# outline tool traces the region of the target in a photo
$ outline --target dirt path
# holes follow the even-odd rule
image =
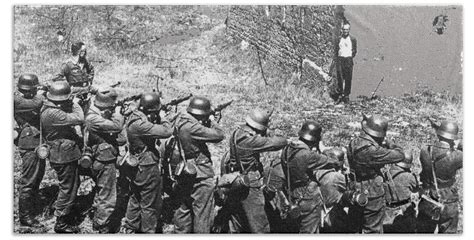
[[[379,95],[401,95],[405,92],[411,92],[419,86],[427,86],[436,91],[447,90],[458,93],[462,92],[462,53],[463,49],[462,14],[462,6],[453,7],[445,6],[432,7],[418,6],[345,6],[345,16],[351,22],[352,28],[351,33],[358,38],[358,54],[355,59],[353,86],[353,96],[364,95],[370,95],[380,79],[385,75],[385,82],[381,85]],[[434,32],[432,27],[433,19],[440,14],[447,15],[449,20],[446,24],[448,29],[441,36]]]

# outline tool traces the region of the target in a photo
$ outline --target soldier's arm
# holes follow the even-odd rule
[[[403,161],[404,159],[404,155],[403,151],[400,147],[396,147],[392,149],[388,149],[380,146],[371,146],[371,147],[366,150],[366,151],[370,151],[371,160],[366,164],[373,165],[378,165],[391,164]]]
[[[80,125],[84,123],[84,114],[82,108],[77,103],[73,103],[72,110],[71,114],[60,110],[58,110],[53,112],[52,115],[51,119],[53,119],[53,121],[52,125],[55,126],[69,126]]]
[[[304,151],[304,157],[308,159],[308,168],[313,172],[318,169],[325,169],[334,168],[338,166],[339,162],[337,159],[321,154],[315,151]]]
[[[194,123],[190,128],[190,132],[191,136],[194,140],[208,142],[213,143],[217,143],[222,141],[225,137],[224,132],[220,127],[215,124],[212,124],[210,128],[204,126],[198,123]]]
[[[252,150],[255,151],[259,152],[276,151],[283,149],[288,143],[287,139],[283,137],[273,136],[275,137],[263,137],[259,135],[256,135],[250,138],[247,138],[247,143],[244,145],[251,146],[252,146]]]
[[[426,187],[430,185],[432,181],[431,159],[428,152],[426,148],[423,148],[420,152],[420,161],[422,170],[421,171],[420,176],[420,180],[423,187]]]
[[[91,114],[86,117],[86,122],[89,126],[91,130],[96,132],[115,133],[119,133],[122,131],[124,123],[124,117],[117,113],[114,113],[111,119],[106,119],[100,116],[95,114]]]
[[[63,80],[65,77],[67,73],[68,75],[69,69],[69,68],[67,64],[65,63],[64,62],[61,66],[61,68],[58,74],[55,75],[52,80],[53,82]]]
[[[463,168],[463,152],[458,150],[456,150],[451,153],[453,155],[451,156],[454,162],[454,168],[457,170]]]
[[[32,111],[39,112],[43,104],[43,99],[42,95],[38,95],[31,99],[26,99],[16,95],[14,95],[14,112],[27,112]]]
[[[173,130],[170,123],[166,121],[162,122],[162,124],[154,124],[148,121],[140,120],[138,120],[131,124],[130,127],[136,134],[144,136],[149,136],[162,139],[163,138],[167,138],[171,136],[173,132]]]

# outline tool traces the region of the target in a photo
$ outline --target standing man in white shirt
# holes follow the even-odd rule
[[[353,69],[353,59],[356,55],[357,51],[357,41],[355,37],[349,35],[350,30],[350,26],[349,22],[345,22],[342,27],[342,35],[338,40],[335,46],[335,52],[337,56],[336,60],[337,68],[338,90],[339,94],[339,98],[337,102],[341,102],[348,103],[351,90],[352,75]]]

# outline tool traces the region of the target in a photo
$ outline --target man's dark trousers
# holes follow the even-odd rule
[[[59,191],[55,205],[55,211],[54,215],[58,218],[59,217],[64,217],[68,216],[71,210],[72,206],[77,194],[80,183],[78,167],[78,161],[74,161],[69,163],[59,164],[50,162],[51,167],[56,171],[58,177],[59,185]]]
[[[338,57],[338,72],[337,76],[338,80],[338,89],[340,93],[343,93],[345,97],[349,96],[351,92],[352,75],[353,69],[353,58],[351,57]]]
[[[95,181],[96,182],[97,192],[94,199],[94,205],[95,211],[93,223],[96,228],[99,228],[99,231],[103,231],[108,232],[109,230],[110,217],[114,211],[116,205],[117,193],[116,187],[117,183],[116,173],[115,160],[113,161],[105,162],[95,161],[92,166],[92,174]]]
[[[161,199],[161,183],[162,179],[160,169],[157,163],[152,165],[139,165],[133,169],[131,188],[131,195],[128,203],[126,217],[126,228],[142,233],[155,233],[158,221],[158,217],[161,213],[160,203]]]
[[[38,158],[35,151],[25,150],[20,150],[20,154],[22,158],[22,169],[20,182],[19,205],[19,213],[20,217],[24,217],[31,216],[32,212],[32,207],[34,206],[36,197],[38,193],[39,187],[45,172],[45,161]]]

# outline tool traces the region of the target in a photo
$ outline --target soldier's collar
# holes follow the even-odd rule
[[[360,134],[360,138],[362,138],[371,142],[373,145],[378,146],[380,145],[370,136],[367,133],[363,132]]]
[[[251,128],[246,125],[241,125],[237,128],[243,131],[251,136],[253,136],[257,135]]]
[[[451,149],[451,145],[449,143],[442,141],[437,141],[433,146],[437,147],[438,148],[447,149]]]

